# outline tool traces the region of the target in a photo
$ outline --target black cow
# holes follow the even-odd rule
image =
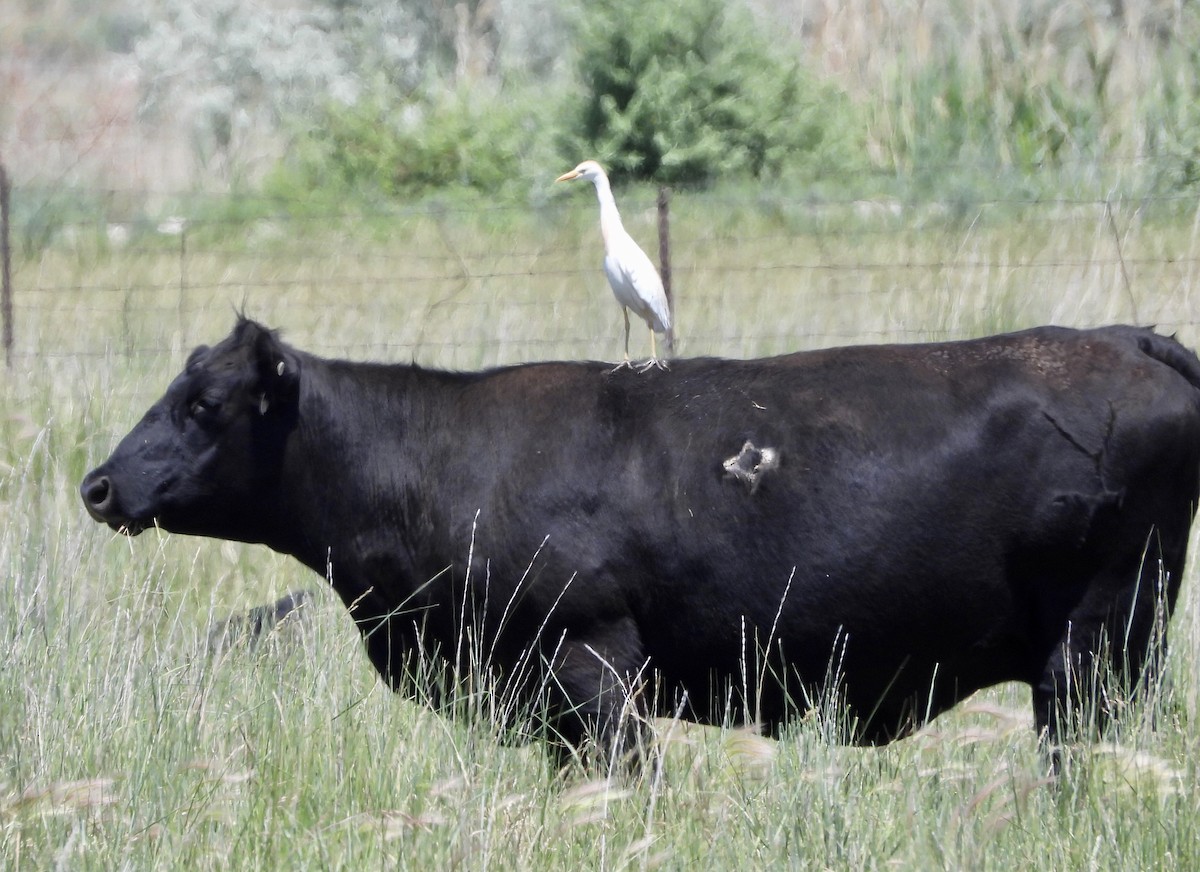
[[[174,532],[267,544],[328,578],[354,617],[373,665],[395,689],[440,705],[477,687],[481,672],[559,748],[576,748],[589,737],[626,741],[632,712],[669,711],[700,722],[753,721],[775,735],[790,715],[826,700],[846,706],[849,741],[878,744],[902,736],[979,688],[1014,679],[1031,684],[1035,719],[1052,743],[1079,710],[1101,713],[1111,691],[1136,685],[1154,660],[1159,630],[1176,601],[1200,485],[1200,361],[1173,340],[1139,328],[1040,329],[956,343],[830,349],[759,360],[679,359],[665,372],[612,372],[599,362],[538,363],[467,373],[324,359],[297,350],[257,323],[241,318],[228,339],[193,351],[181,376],[80,488],[91,516],[131,536],[152,525]]]

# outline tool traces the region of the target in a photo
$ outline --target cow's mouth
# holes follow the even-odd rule
[[[89,515],[96,521],[105,524],[117,533],[130,537],[135,537],[144,531],[150,524],[132,519],[101,514],[88,506]]]

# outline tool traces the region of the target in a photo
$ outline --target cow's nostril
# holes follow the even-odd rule
[[[84,501],[88,508],[94,511],[102,512],[110,506],[112,499],[112,488],[108,476],[99,476],[93,479],[85,480],[81,488]]]

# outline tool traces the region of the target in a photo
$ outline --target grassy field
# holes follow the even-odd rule
[[[521,219],[504,212],[413,212],[382,219],[261,220],[241,228],[195,225],[181,236],[89,228],[17,264],[16,364],[0,379],[0,559],[8,587],[0,603],[0,868],[826,869],[1193,869],[1200,866],[1200,801],[1194,788],[1200,756],[1200,626],[1194,558],[1174,624],[1167,682],[1142,716],[1128,718],[1109,743],[1081,750],[1059,786],[1048,785],[1031,728],[1027,689],[1011,685],[979,695],[909,740],[881,749],[840,748],[831,712],[804,720],[779,744],[740,731],[659,722],[666,751],[663,769],[633,782],[555,774],[537,747],[502,748],[481,725],[452,723],[394,697],[376,680],[345,611],[307,570],[262,548],[148,533],[128,542],[87,519],[76,484],[163,390],[192,345],[224,337],[236,308],[283,330],[288,341],[320,353],[461,368],[554,357],[619,357],[621,318],[601,275],[594,200],[580,192]],[[844,343],[955,338],[1039,324],[1157,323],[1193,347],[1200,343],[1197,216],[1156,217],[1135,206],[1088,203],[929,205],[889,203],[812,204],[710,195],[674,203],[672,237],[681,352],[741,357]],[[301,586],[319,592],[305,620],[279,630],[263,644],[207,656],[209,622]],[[628,227],[647,244],[654,236],[650,199],[622,198]],[[634,329],[633,351],[647,353],[645,330]]]

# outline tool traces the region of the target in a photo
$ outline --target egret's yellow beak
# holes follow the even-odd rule
[[[567,172],[558,177],[555,181],[557,182],[574,180],[580,177],[581,174],[576,170],[572,170]]]

